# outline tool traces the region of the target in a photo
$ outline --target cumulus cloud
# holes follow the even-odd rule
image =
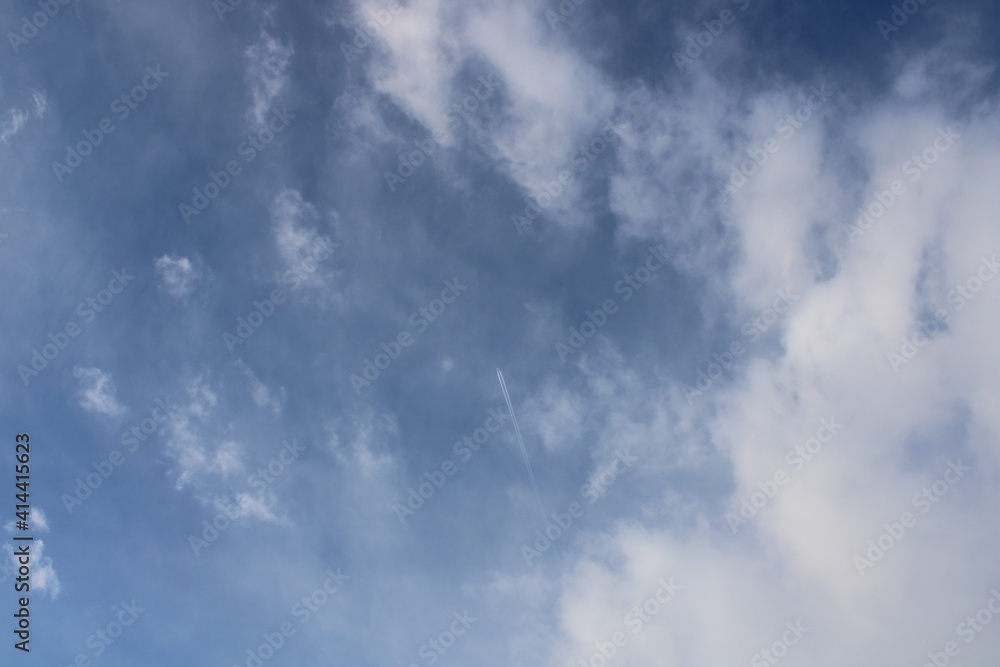
[[[490,132],[476,136],[512,181],[529,194],[554,175],[608,118],[619,131],[607,185],[617,244],[662,243],[674,249],[674,266],[703,293],[701,317],[716,343],[701,363],[706,379],[666,371],[665,361],[636,370],[614,342],[581,350],[572,381],[553,376],[534,393],[522,419],[551,453],[592,439],[588,484],[607,477],[613,452],[629,449],[641,460],[627,474],[630,505],[601,501],[624,515],[610,527],[581,532],[561,545],[570,555],[538,564],[556,583],[536,605],[555,603],[555,629],[547,636],[548,664],[579,664],[620,629],[630,638],[616,659],[638,664],[747,664],[793,626],[809,628],[788,652],[804,665],[834,660],[869,666],[920,660],[935,642],[914,645],[913,636],[941,635],[987,598],[998,567],[986,557],[997,541],[975,529],[989,519],[974,509],[994,506],[1000,458],[996,368],[994,267],[1000,236],[993,218],[1000,202],[990,179],[1000,165],[999,109],[984,87],[988,73],[944,48],[895,62],[891,85],[875,100],[853,107],[835,76],[754,91],[703,61],[678,76],[612,86],[567,43],[546,41],[530,8],[483,3],[460,10],[429,1],[410,4],[406,20],[383,28],[368,67],[376,86],[427,130],[437,127],[473,53],[501,76],[504,106]],[[671,576],[683,591],[633,635],[625,619]],[[908,510],[917,521],[870,569],[856,560]],[[572,190],[547,214],[579,232],[585,208]],[[340,461],[357,466],[371,454],[365,438],[345,447],[335,435],[331,444]],[[957,469],[964,471],[945,497],[915,505],[914,497]],[[926,581],[925,573],[942,571],[949,556],[971,565],[953,578]],[[959,117],[939,99],[980,99],[976,113]],[[533,579],[497,575],[496,582],[537,593]],[[718,361],[732,340],[743,346],[729,367]],[[755,318],[765,321],[751,337],[740,326]],[[781,316],[770,318],[782,293]]]
[[[997,347],[985,342],[998,296],[993,280],[1000,234],[992,220],[1000,199],[988,176],[1000,166],[1000,110],[990,102],[975,119],[958,120],[932,101],[912,107],[914,93],[954,85],[931,75],[954,67],[904,68],[894,94],[848,119],[849,129],[830,127],[820,109],[729,196],[719,198],[714,184],[681,195],[671,189],[685,165],[699,163],[707,183],[724,184],[741,158],[703,125],[735,128],[753,150],[775,135],[775,123],[804,104],[810,87],[757,95],[737,110],[731,93],[704,71],[692,86],[695,99],[673,100],[657,89],[633,101],[640,134],[623,148],[612,201],[628,236],[680,245],[679,266],[720,293],[713,309],[716,322],[751,350],[727,368],[711,356],[702,365],[715,379],[705,383],[688,376],[626,390],[625,377],[614,379],[628,396],[652,395],[665,409],[665,429],[719,453],[730,466],[733,489],[724,496],[693,498],[694,522],[677,529],[678,509],[655,503],[641,524],[625,520],[581,545],[574,572],[560,593],[560,629],[552,664],[576,664],[621,627],[625,614],[665,576],[672,575],[686,588],[642,633],[632,637],[617,657],[638,664],[745,664],[782,637],[784,623],[801,621],[811,629],[788,654],[806,665],[837,657],[863,666],[922,660],[967,613],[982,606],[999,572],[985,553],[974,508],[994,506],[1000,456],[995,402],[982,399],[1000,390],[994,372]],[[791,285],[800,297],[768,333],[777,344],[754,346],[734,327]],[[717,208],[723,219],[716,258],[705,263],[704,235],[692,231]],[[927,580],[950,556],[968,565],[964,575]],[[840,165],[859,156],[867,171],[845,179]],[[683,225],[662,220],[662,211],[684,211]],[[646,447],[647,463],[674,455]],[[916,524],[900,529],[906,511]],[[832,438],[823,423],[840,426]],[[620,435],[634,419],[618,422]],[[876,618],[896,618],[891,628]]]
[[[994,512],[1000,498],[1000,393],[996,336],[1000,257],[1000,127],[991,13],[970,19],[972,3],[924,7],[884,44],[875,20],[830,4],[801,2],[788,12],[757,2],[611,3],[409,0],[390,13],[382,0],[243,7],[219,22],[210,9],[182,28],[176,75],[51,196],[54,179],[30,179],[30,193],[7,211],[15,218],[46,199],[86,221],[100,218],[108,199],[92,189],[107,182],[128,211],[188,191],[236,155],[232,146],[285,102],[301,119],[280,149],[258,158],[212,207],[219,224],[187,230],[185,243],[211,242],[212,269],[227,274],[194,309],[155,309],[117,301],[71,345],[84,358],[111,344],[130,368],[129,391],[168,386],[179,408],[147,446],[163,455],[129,462],[200,503],[200,516],[163,514],[167,542],[236,507],[243,521],[205,562],[213,656],[247,656],[241,628],[268,628],[323,579],[313,574],[342,564],[352,579],[286,654],[297,665],[347,646],[365,664],[415,664],[463,609],[482,620],[450,646],[440,662],[569,666],[770,664],[765,649],[788,665],[921,665],[957,636],[955,627],[983,607],[1000,580]],[[22,251],[35,225],[18,228],[12,271],[66,287],[62,266],[93,268],[131,250],[154,260],[162,294],[187,299],[204,285],[209,271],[193,251],[174,252],[146,230],[132,243],[99,243],[86,225],[68,251],[50,243],[74,223],[62,214],[39,238],[37,257]],[[538,514],[511,424],[505,423],[466,461],[453,446],[503,402],[492,370],[499,365],[519,386],[513,398],[546,510]],[[93,502],[116,503],[124,554],[149,548],[143,522],[163,504],[161,484],[142,485],[148,507],[130,505],[132,484],[111,480]],[[42,289],[15,301],[13,354],[24,359],[90,290],[82,287],[40,321]],[[219,338],[269,290],[307,284],[233,357]],[[109,373],[85,367],[68,390],[87,411],[123,416]],[[352,246],[343,267],[350,298],[330,297],[334,260],[309,269],[315,247],[331,229]],[[740,17],[681,69],[670,56],[725,6]],[[626,299],[614,286],[659,244],[671,249],[670,265]],[[620,308],[563,361],[555,344],[612,296]],[[41,172],[98,117],[65,118],[28,173]],[[435,147],[411,182],[388,193],[384,174],[431,136]],[[68,460],[103,450],[109,434],[98,425],[52,450]],[[274,482],[260,483],[286,437],[310,448]],[[394,358],[359,395],[349,376],[380,350]],[[998,648],[984,636],[961,650],[964,665],[997,664]],[[469,292],[440,316],[433,305],[441,283],[458,278]],[[0,111],[0,135],[21,143],[35,126],[7,114]],[[535,200],[534,235],[518,235],[509,222]],[[343,48],[375,17],[370,44],[345,60]],[[113,21],[156,15],[147,3],[121,3]],[[90,540],[85,519],[59,526],[60,539]],[[59,591],[48,559],[39,570],[48,595]],[[118,239],[136,233],[129,221],[108,216]],[[104,86],[96,93],[80,109],[106,109]],[[136,336],[105,335],[136,323],[148,325]],[[44,96],[21,105],[46,118]],[[492,87],[487,99],[469,94],[484,78]],[[49,523],[40,511],[31,520],[41,534]],[[159,596],[155,607],[168,617],[172,601]],[[109,85],[132,76],[108,72]]]

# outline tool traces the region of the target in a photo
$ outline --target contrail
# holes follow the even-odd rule
[[[535,494],[539,509],[544,516],[545,513],[529,459],[526,450],[518,425],[501,371],[497,367],[497,375],[510,413],[516,436],[520,445],[531,483]]]

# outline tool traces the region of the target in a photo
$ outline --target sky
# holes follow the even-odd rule
[[[714,665],[980,667],[1000,660],[1000,534],[1000,390],[998,345],[1000,212],[1000,5],[979,0],[889,2],[505,0],[270,0],[14,0],[0,9],[0,279],[6,284],[0,388],[4,446],[0,511],[0,610],[4,665],[394,666],[663,667]],[[30,540],[29,643],[16,647],[18,555]],[[30,440],[29,526],[16,523],[17,434]]]

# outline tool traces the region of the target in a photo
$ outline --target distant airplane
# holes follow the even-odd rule
[[[497,367],[497,375],[510,413],[516,436],[518,440],[536,498],[540,512],[544,517],[545,513],[533,472],[519,428],[512,406],[502,373]]]

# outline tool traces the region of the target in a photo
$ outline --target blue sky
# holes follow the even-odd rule
[[[944,654],[956,665],[994,664],[1000,655],[996,516],[1000,462],[996,329],[1000,140],[998,6],[983,1],[882,3],[732,0],[683,3],[543,1],[152,2],[19,0],[2,9],[5,54],[0,61],[0,274],[8,285],[0,396],[10,454],[4,454],[3,544],[14,545],[14,434],[32,434],[32,652],[16,651],[7,625],[4,665],[528,665],[922,665]],[[0,598],[8,625],[17,602],[7,549]],[[538,490],[537,497],[496,372],[501,369]]]

